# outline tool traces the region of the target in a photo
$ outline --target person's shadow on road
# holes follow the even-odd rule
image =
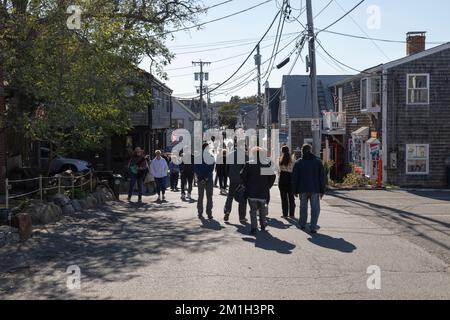
[[[321,247],[342,252],[345,253],[351,253],[357,249],[357,247],[351,243],[342,238],[334,238],[330,236],[322,234],[316,234],[311,236],[312,237],[307,240],[314,244]]]
[[[292,225],[290,224],[286,224],[282,221],[275,219],[274,220],[273,218],[269,220],[269,226],[278,229],[288,229],[292,227]]]
[[[243,238],[244,241],[252,243],[255,243],[255,247],[260,248],[265,250],[274,251],[281,254],[292,254],[292,251],[297,247],[293,244],[283,240],[277,238],[273,236],[268,232],[262,231],[257,234],[256,238]]]
[[[209,220],[204,218],[200,218],[200,220],[202,224],[201,228],[207,229],[215,231],[219,231],[223,229],[225,229],[225,227],[221,225],[218,221],[214,220],[215,219]]]

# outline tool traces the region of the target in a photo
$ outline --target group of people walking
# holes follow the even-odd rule
[[[258,217],[261,230],[265,230],[268,224],[268,209],[270,201],[270,191],[276,180],[276,173],[265,149],[257,147],[247,151],[244,142],[235,141],[231,150],[223,149],[214,154],[209,151],[210,144],[205,142],[202,146],[202,153],[194,156],[181,154],[170,159],[164,157],[160,151],[156,151],[154,159],[150,161],[138,147],[127,165],[131,176],[128,198],[130,202],[135,185],[138,185],[138,201],[142,202],[142,187],[147,175],[153,176],[156,187],[157,201],[165,201],[166,180],[170,175],[171,191],[178,191],[178,181],[181,177],[181,201],[192,201],[191,194],[195,182],[198,188],[197,213],[200,219],[204,219],[205,212],[208,220],[213,219],[214,170],[219,181],[220,189],[220,194],[226,196],[224,211],[224,221],[228,223],[232,209],[233,202],[238,202],[239,221],[243,224],[247,223],[247,207],[249,207],[251,231],[252,236],[258,232]],[[302,148],[302,156],[299,158],[292,154],[287,146],[283,146],[278,165],[278,187],[280,192],[282,217],[286,219],[295,218],[296,198],[300,198],[300,217],[298,221],[298,227],[305,231],[307,225],[308,215],[308,203],[311,208],[311,217],[309,231],[314,234],[319,230],[318,221],[320,213],[320,201],[323,197],[325,192],[325,174],[322,161],[315,156],[310,145],[306,144]]]

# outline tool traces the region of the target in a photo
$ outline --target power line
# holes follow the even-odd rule
[[[319,46],[320,46],[327,56],[328,56],[334,61],[344,66],[349,69],[350,69],[359,73],[369,74],[373,74],[365,71],[362,71],[358,69],[352,67],[342,62],[336,58],[327,51],[322,44],[319,39],[316,38],[316,40]]]
[[[341,36],[354,38],[364,40],[371,40],[375,41],[391,43],[405,44],[408,42],[404,40],[400,40],[386,39],[369,37],[356,35],[328,30],[321,29],[315,28],[319,32],[323,32]],[[435,45],[439,45],[447,43],[446,41],[441,41],[439,42],[426,42],[426,44]]]
[[[365,0],[361,0],[361,1],[348,11],[342,16],[326,27],[322,29],[322,31],[326,30],[330,28],[342,20],[348,15],[355,10],[363,3],[365,2]],[[320,31],[316,34],[317,37],[317,35]]]
[[[315,19],[321,15],[328,7],[332,4],[333,0],[330,0],[325,7],[324,7],[314,16],[314,20]]]
[[[225,16],[205,22],[191,26],[168,31],[159,34],[159,36],[163,36],[169,34],[188,30],[201,27],[208,24],[226,19],[252,10],[265,4],[266,4],[273,1],[271,0],[267,0],[260,3],[245,9]]]
[[[238,73],[250,58],[255,51],[257,47],[263,40],[267,35],[272,28],[281,12],[282,11],[278,11],[273,20],[269,26],[269,27],[263,35],[262,37],[254,48],[243,62],[231,76],[226,79],[226,80],[210,91],[210,93],[213,92],[227,83]]]
[[[371,40],[371,41],[373,44],[382,54],[387,60],[390,60],[390,58],[384,51],[375,41]],[[367,33],[358,23],[351,15],[348,15],[348,16],[352,21],[360,30],[363,33],[368,37],[370,36]],[[334,1],[341,9],[341,10],[345,12],[345,10],[337,0],[331,0]]]

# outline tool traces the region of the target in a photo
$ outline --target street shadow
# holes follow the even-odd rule
[[[113,281],[125,282],[137,277],[136,270],[156,263],[171,253],[173,249],[180,249],[194,253],[217,250],[216,244],[227,242],[221,233],[211,233],[210,229],[220,230],[217,222],[208,224],[209,228],[201,228],[192,225],[190,217],[183,220],[172,218],[170,213],[179,208],[185,208],[173,204],[159,205],[146,203],[141,205],[131,204],[124,202],[115,202],[92,210],[88,210],[73,216],[67,216],[59,223],[35,228],[33,237],[26,242],[14,243],[0,248],[0,299],[7,299],[17,294],[29,293],[42,299],[72,299],[80,297],[66,287],[66,271],[68,266],[75,265],[80,267],[83,278],[88,282],[105,283]],[[162,213],[154,216],[155,211]],[[207,234],[208,241],[203,240]],[[89,297],[96,299],[95,295]]]
[[[291,228],[292,226],[292,224],[286,224],[282,221],[272,218],[273,219],[269,219],[268,224],[270,227],[278,229],[282,229],[282,230]]]
[[[211,220],[206,219],[204,218],[200,218],[200,220],[202,224],[201,228],[215,231],[219,231],[223,229],[225,229],[225,227],[221,225],[218,221],[213,219]]]
[[[357,247],[351,243],[347,241],[342,238],[334,238],[330,236],[322,234],[314,234],[307,240],[314,244],[321,247],[332,250],[339,251],[343,253],[351,253],[357,249]]]
[[[243,238],[243,240],[250,243],[254,243],[256,248],[258,248],[269,251],[274,251],[280,254],[292,254],[292,251],[297,247],[293,244],[275,237],[268,232],[264,231],[257,232],[256,238],[251,238],[249,237]]]
[[[424,221],[444,228],[444,230],[440,230],[436,227],[432,225],[428,225],[431,229],[444,235],[448,238],[447,230],[450,230],[450,223],[442,220],[437,220],[436,218],[403,210],[393,207],[393,205],[385,205],[367,201],[348,194],[338,192],[337,190],[329,194],[345,203],[354,205],[364,209],[370,210],[374,216],[389,222],[393,222],[417,233],[417,235],[447,250],[450,250],[450,246],[446,243],[434,238],[428,233],[421,232],[415,228],[415,225],[424,223]],[[347,206],[347,210],[350,211],[353,209]],[[432,192],[433,191],[429,191],[425,193]]]
[[[250,228],[248,224],[242,225],[244,224],[232,224],[228,222],[224,223],[229,226],[235,227],[237,231],[238,232],[244,235],[248,236],[250,233]]]

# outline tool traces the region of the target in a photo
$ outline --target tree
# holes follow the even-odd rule
[[[24,130],[26,135],[35,140],[48,141],[58,153],[98,148],[104,140],[114,134],[124,134],[131,128],[131,114],[147,107],[152,99],[148,76],[139,71],[137,67],[144,57],[149,56],[158,75],[164,78],[163,67],[169,63],[173,56],[164,43],[170,35],[166,30],[183,26],[187,22],[195,22],[203,10],[196,0],[46,0],[1,0],[0,5],[0,54],[0,64],[4,69],[4,76],[11,94],[8,103],[10,107],[7,116],[8,123],[19,130]],[[67,21],[70,16],[67,12],[69,5],[77,5],[82,9],[80,29],[68,29]],[[131,86],[134,95],[127,94]]]
[[[242,98],[238,96],[233,96],[228,103],[224,104],[219,110],[219,122],[220,126],[224,126],[230,129],[235,129],[237,123],[237,119],[239,114],[240,106],[242,103],[255,104],[258,100],[256,96],[246,97]]]

